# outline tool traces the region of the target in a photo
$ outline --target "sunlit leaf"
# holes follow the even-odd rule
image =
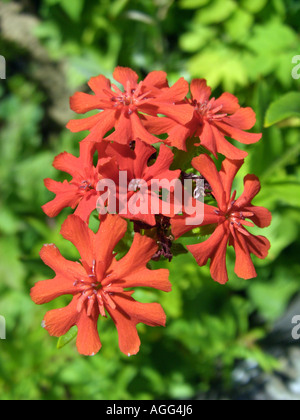
[[[288,119],[295,117],[300,118],[300,92],[290,92],[280,98],[272,103],[269,108],[266,115],[265,120],[265,127],[270,127],[270,126]]]

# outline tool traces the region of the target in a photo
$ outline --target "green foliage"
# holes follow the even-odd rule
[[[210,85],[217,88],[220,84],[225,90],[235,91],[245,87],[263,77],[271,76],[275,83],[279,83],[285,88],[293,86],[293,81],[290,76],[291,68],[291,60],[298,52],[298,38],[296,30],[283,20],[285,12],[291,13],[291,8],[286,7],[283,1],[268,1],[263,0],[235,2],[230,0],[226,1],[213,0],[208,2],[187,2],[188,6],[196,9],[193,19],[187,25],[187,32],[180,37],[180,46],[184,51],[195,54],[189,59],[188,68],[192,76],[207,78]],[[181,7],[186,8],[186,2],[181,2]]]
[[[300,116],[300,92],[290,92],[271,104],[266,114],[265,122],[265,126],[269,127],[274,124],[285,121],[289,119],[288,123],[294,125],[298,122],[299,124]]]
[[[68,106],[68,95],[57,98],[57,92],[49,99],[56,83],[48,85],[33,70],[41,65],[28,45],[28,51],[1,35],[0,40],[1,54],[7,53],[8,79],[0,82],[0,236],[0,315],[6,316],[7,340],[0,342],[0,399],[120,399],[191,398],[208,389],[215,383],[230,385],[230,372],[238,359],[255,360],[267,371],[277,368],[279,362],[270,357],[261,344],[276,319],[282,315],[291,299],[300,289],[300,266],[299,262],[300,202],[299,132],[295,126],[295,117],[299,118],[299,82],[291,77],[292,57],[298,54],[299,38],[297,31],[300,13],[297,2],[278,0],[227,1],[211,0],[131,0],[72,1],[43,0],[39,2],[28,1],[27,13],[35,14],[40,23],[34,30],[35,38],[46,53],[48,67],[52,66],[70,93],[78,89],[90,77],[102,73],[110,77],[115,65],[131,66],[142,75],[154,69],[167,70],[171,84],[179,77],[205,77],[215,90],[216,96],[224,89],[236,94],[243,106],[252,106],[257,114],[256,131],[262,131],[263,139],[257,144],[247,147],[249,155],[235,183],[239,193],[242,188],[244,174],[254,173],[261,178],[262,190],[255,203],[269,208],[273,214],[273,224],[263,232],[273,244],[267,260],[255,260],[258,278],[245,282],[235,277],[233,252],[227,256],[231,282],[223,287],[210,280],[209,268],[199,268],[183,246],[210,233],[196,231],[174,245],[174,261],[152,263],[153,268],[169,268],[173,291],[169,294],[137,290],[136,295],[140,301],[161,301],[168,318],[167,329],[138,326],[142,344],[140,354],[129,359],[119,353],[117,333],[111,320],[100,320],[99,330],[103,347],[98,355],[92,358],[81,357],[76,352],[73,332],[56,343],[40,325],[46,311],[68,303],[64,297],[43,307],[35,306],[28,295],[36,281],[52,277],[53,273],[39,260],[39,251],[44,243],[55,243],[67,259],[78,259],[77,251],[58,234],[68,211],[54,220],[47,219],[40,207],[54,196],[44,188],[43,178],[64,179],[51,166],[54,156],[65,150],[78,154],[79,135],[71,135],[63,126],[68,120],[58,122],[51,113],[52,107],[59,109],[61,102]],[[128,249],[131,239],[130,231],[118,252]],[[193,157],[195,150],[191,148],[188,153]],[[256,314],[260,319],[259,325],[254,320]],[[178,153],[178,163],[183,157]]]

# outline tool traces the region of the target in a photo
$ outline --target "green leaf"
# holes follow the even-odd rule
[[[299,290],[299,285],[297,281],[292,281],[288,278],[290,277],[289,272],[286,268],[278,267],[277,270],[277,277],[272,279],[272,283],[268,282],[253,282],[249,288],[249,293],[250,297],[255,303],[260,312],[266,320],[275,320],[283,314],[287,304],[292,296]]]
[[[260,54],[262,60],[267,61],[274,53],[285,52],[290,49],[295,47],[298,43],[297,39],[297,35],[292,28],[284,24],[276,19],[272,19],[266,24],[260,25],[256,25],[254,29],[254,34],[249,39],[246,46],[256,53]]]
[[[265,119],[265,127],[269,127],[273,125],[288,119],[296,117],[300,119],[300,92],[290,92],[283,96],[279,99],[272,103],[267,111]]]
[[[237,7],[236,1],[228,0],[215,0],[209,4],[209,5],[202,9],[197,13],[196,20],[197,22],[205,24],[220,23],[225,21],[232,13]]]
[[[182,35],[179,40],[179,44],[181,49],[188,52],[198,52],[201,48],[205,46],[209,40],[215,36],[216,34],[215,30],[209,27],[204,26],[200,25],[196,25],[191,32],[188,32]]]
[[[227,32],[233,40],[238,41],[242,38],[243,38],[249,35],[249,32],[254,20],[252,15],[249,13],[238,8],[230,18],[227,22],[226,20],[225,27]]]
[[[246,0],[242,0],[241,5],[244,9],[248,10],[249,12],[254,14],[257,13],[262,10],[265,6],[267,2],[267,0],[250,0],[252,1]]]
[[[181,0],[179,4],[181,8],[186,9],[195,9],[202,6],[206,5],[211,0]]]
[[[84,5],[84,0],[71,0],[73,1],[67,0],[61,0],[60,4],[61,6],[70,18],[75,21],[78,21],[81,15]]]
[[[77,335],[78,331],[76,326],[73,326],[68,332],[68,333],[58,339],[57,346],[58,349],[61,349],[72,341]]]
[[[117,18],[122,12],[126,6],[129,1],[130,0],[116,0],[116,1],[110,4],[110,6],[109,13],[112,18]]]
[[[207,48],[200,53],[193,56],[188,63],[190,73],[194,77],[207,79],[208,83],[213,89],[221,84],[225,91],[234,92],[237,85],[244,86],[248,84],[248,71],[242,60],[242,56],[239,51],[228,47],[222,43],[216,44]]]

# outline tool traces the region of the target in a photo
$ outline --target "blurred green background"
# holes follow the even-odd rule
[[[7,325],[7,340],[0,341],[0,399],[126,399],[195,398],[201,393],[220,386],[230,390],[232,369],[239,359],[255,360],[264,370],[280,369],[280,362],[269,354],[263,343],[276,321],[283,315],[290,301],[298,295],[300,287],[299,239],[300,217],[300,168],[299,163],[300,79],[292,78],[293,57],[300,54],[299,39],[300,3],[296,0],[142,0],[43,0],[5,1],[0,2],[0,52],[7,60],[7,79],[0,82],[0,315],[5,316]],[[54,220],[49,220],[39,207],[53,197],[44,187],[43,179],[47,177],[62,178],[51,166],[54,156],[66,150],[78,155],[78,143],[83,134],[73,135],[64,127],[72,115],[69,109],[69,97],[77,90],[86,89],[86,80],[101,73],[110,78],[115,65],[130,66],[142,76],[153,70],[166,70],[171,84],[183,75],[189,81],[194,77],[206,77],[216,96],[226,90],[237,95],[242,106],[252,106],[257,114],[256,132],[263,132],[262,142],[248,147],[249,156],[237,179],[237,190],[241,192],[243,175],[253,172],[261,178],[262,190],[255,203],[269,208],[273,213],[273,224],[262,232],[273,242],[270,254],[266,261],[255,260],[259,277],[250,281],[238,280],[233,273],[233,253],[229,257],[230,282],[224,287],[214,283],[210,277],[208,268],[199,268],[189,254],[176,257],[171,264],[162,262],[154,266],[168,266],[173,289],[171,293],[137,291],[136,296],[140,300],[161,302],[168,316],[167,329],[138,326],[142,343],[140,354],[128,359],[119,352],[116,331],[111,321],[100,319],[99,328],[103,349],[94,359],[78,356],[73,342],[61,349],[56,349],[57,339],[49,337],[40,325],[46,310],[64,305],[63,298],[39,308],[30,300],[29,291],[36,281],[52,277],[52,273],[39,259],[39,251],[44,243],[56,243],[65,257],[77,258],[76,250],[59,235],[60,227],[68,212],[64,212]]]

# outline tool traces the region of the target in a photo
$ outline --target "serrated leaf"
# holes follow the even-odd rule
[[[237,85],[244,86],[248,84],[248,71],[242,60],[242,56],[239,51],[238,51],[221,44],[211,48],[212,47],[207,48],[200,53],[193,56],[189,62],[189,70],[192,76],[196,78],[203,78],[207,79],[209,85],[214,89],[221,83],[225,91],[234,92]]]
[[[292,28],[274,19],[263,25],[256,25],[254,29],[254,34],[249,39],[247,43],[247,47],[251,50],[261,55],[261,59],[266,60],[266,54],[268,57],[272,57],[272,54],[277,54],[280,52],[284,52],[289,49],[294,47],[294,45],[297,45],[297,35]]]
[[[254,20],[253,16],[249,13],[238,8],[230,18],[225,24],[226,31],[230,35],[233,40],[238,41],[242,38],[248,36],[249,32]]]

